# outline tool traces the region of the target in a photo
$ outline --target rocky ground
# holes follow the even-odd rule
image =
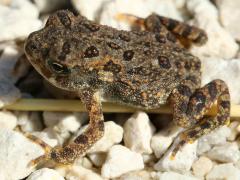
[[[233,119],[229,127],[225,126],[203,137],[193,144],[187,144],[172,162],[169,157],[171,150],[170,146],[181,129],[170,123],[171,117],[166,115],[150,115],[140,111],[133,114],[106,114],[105,131],[104,137],[89,150],[86,156],[77,159],[73,165],[58,167],[51,167],[47,164],[44,168],[36,169],[27,166],[28,162],[44,153],[41,148],[24,137],[19,131],[30,132],[43,140],[51,146],[62,145],[68,140],[73,138],[86,127],[88,118],[86,113],[42,112],[22,112],[1,110],[0,115],[0,180],[7,180],[23,179],[32,180],[48,179],[85,180],[105,180],[109,179],[122,180],[168,180],[172,179],[183,180],[217,180],[221,179],[234,180],[240,180],[240,159],[239,142],[240,124],[237,118]],[[32,68],[23,56],[23,42],[29,33],[42,27],[48,15],[58,9],[67,8],[77,11],[95,21],[121,29],[129,29],[128,23],[116,21],[115,14],[120,13],[127,13],[145,17],[153,12],[193,24],[205,30],[209,37],[208,43],[201,47],[194,47],[190,50],[202,60],[203,68],[202,85],[214,79],[219,78],[224,80],[230,88],[232,103],[236,104],[240,103],[240,55],[239,51],[240,29],[239,23],[240,15],[240,1],[234,0],[131,0],[74,0],[70,1],[66,0],[0,0],[0,107],[10,104],[22,97],[32,98],[37,97],[52,97],[47,91],[48,87],[42,79]]]

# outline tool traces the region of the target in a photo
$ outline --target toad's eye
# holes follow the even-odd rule
[[[66,74],[70,73],[70,71],[68,67],[57,62],[49,60],[48,63],[52,71],[53,71],[58,74]]]

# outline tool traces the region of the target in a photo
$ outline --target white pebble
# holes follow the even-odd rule
[[[129,118],[124,125],[124,145],[133,151],[140,153],[145,153],[149,154],[153,152],[152,151],[150,144],[151,139],[153,134],[155,130],[155,128],[150,121],[148,115],[144,112],[138,111]]]
[[[37,132],[32,132],[31,134],[37,137],[42,140],[49,145],[53,147],[57,145],[58,145],[58,143],[57,139],[53,138],[50,136],[49,137],[49,133],[45,131],[41,131]]]
[[[212,169],[213,165],[212,161],[208,158],[203,156],[201,156],[198,160],[193,163],[192,167],[194,175],[199,177],[203,177]]]
[[[58,130],[60,132],[68,131],[72,133],[76,132],[82,124],[86,120],[86,116],[84,114],[78,113],[57,112],[56,112],[45,112],[43,113],[44,121],[45,125],[49,127],[55,126],[53,127]]]
[[[47,168],[43,168],[41,169],[40,169],[32,173],[27,179],[28,180],[47,180],[45,179],[50,180],[64,180],[64,177],[63,177],[55,170]]]
[[[124,1],[120,0],[112,1],[105,0],[99,1],[91,0],[87,1],[81,0],[72,0],[72,2],[76,9],[89,19],[94,20],[98,19],[100,16],[100,23],[121,29],[129,30],[130,26],[130,24],[129,24],[124,21],[118,20],[116,17],[117,14],[124,13],[131,14],[142,17],[145,17],[154,12],[163,15],[177,19],[181,20],[182,19],[173,1],[171,0],[161,0],[163,1],[155,0],[147,0],[149,1],[142,0],[138,0]]]
[[[161,174],[159,178],[160,179],[155,179],[158,180],[201,180],[199,179],[198,178],[186,175],[184,175],[174,172],[165,172]]]
[[[100,175],[89,169],[83,168],[85,167],[74,165],[70,165],[72,166],[67,166],[58,168],[57,170],[68,180],[103,180],[103,179]]]
[[[239,180],[240,178],[240,170],[235,167],[234,167],[232,163],[228,163],[226,164],[222,164],[214,166],[212,170],[207,174],[206,179],[207,180],[224,180],[222,179],[227,180]]]
[[[125,174],[118,178],[118,180],[150,180],[154,178],[155,179],[152,174],[156,172],[147,171],[145,170],[141,170],[139,171],[135,171],[128,173]]]
[[[107,156],[106,161],[103,165],[101,171],[102,176],[106,178],[113,178],[118,177],[125,173],[135,170],[139,170],[144,168],[144,163],[141,154],[134,152],[125,147],[121,145],[114,145],[109,151]]]
[[[19,111],[17,114],[18,120],[18,124],[21,128],[22,131],[27,132],[39,131],[43,129],[43,125],[41,117],[39,113],[37,112],[31,112],[23,111]]]
[[[201,137],[198,141],[198,146],[197,151],[198,155],[200,155],[210,150],[213,145],[218,145],[226,143],[226,139],[230,136],[231,131],[229,127],[225,126],[222,127],[217,129],[208,134]]]
[[[27,167],[30,161],[40,156],[44,153],[43,149],[38,145],[32,142],[21,134],[17,132],[9,130],[0,129],[0,173],[2,177],[2,179],[8,180],[17,179],[22,179],[29,175],[33,170],[33,167]]]
[[[182,129],[176,126],[171,123],[166,129],[162,130],[153,136],[151,140],[151,147],[153,150],[156,157],[158,158],[162,156],[172,143],[174,139],[178,134],[180,131]]]
[[[104,132],[104,136],[91,147],[88,151],[88,153],[105,152],[106,152],[115,144],[117,144],[121,142],[123,137],[123,128],[115,123],[116,122],[110,121],[108,121],[104,123],[105,128]]]
[[[240,152],[238,148],[238,146],[236,142],[231,143],[229,142],[226,143],[221,145],[218,145],[214,147],[209,151],[207,152],[207,156],[211,159],[226,163],[231,162],[237,162],[239,160],[240,156]]]
[[[12,113],[7,111],[0,111],[0,128],[3,129],[13,129],[15,128],[17,124],[17,120],[16,116]]]
[[[240,6],[240,1],[232,0],[216,0],[216,3],[219,9],[220,19],[221,23],[231,34],[231,35],[239,41],[240,39],[240,29],[239,25],[240,11],[239,12]]]
[[[231,129],[231,133],[227,139],[229,141],[234,141],[239,134],[240,132],[239,130],[240,124],[238,121],[234,121],[230,123],[229,128]]]
[[[95,166],[100,167],[103,165],[106,159],[106,153],[91,153],[93,154],[88,154],[89,159],[90,159]]]
[[[194,24],[199,27],[205,30],[208,35],[208,41],[204,46],[198,47],[193,47],[191,51],[196,55],[201,57],[203,56],[207,56],[225,58],[227,59],[232,58],[235,56],[239,48],[237,43],[236,43],[234,39],[229,32],[226,31],[220,24],[218,20],[217,11],[216,7],[208,0],[191,0],[187,1],[187,6],[190,11],[195,15],[194,18]]]
[[[228,85],[231,97],[231,102],[235,104],[239,104],[240,102],[240,96],[239,94],[240,90],[240,86],[236,82],[240,81],[240,59],[236,59],[226,60],[220,58],[216,58],[210,57],[208,58],[201,58],[202,64],[202,85],[204,85],[211,81],[215,79],[220,79],[224,80],[227,84]],[[228,76],[225,75],[227,74]]]
[[[0,18],[1,16],[0,23],[1,30],[0,33],[0,41],[4,41],[11,40],[28,36],[29,34],[30,33],[38,29],[39,29],[42,24],[40,20],[38,19],[39,13],[37,9],[30,1],[26,0],[12,0],[8,6],[6,6],[0,5]]]
[[[183,146],[182,149],[180,149],[176,155],[174,160],[171,159],[171,154],[173,149],[178,142],[179,138],[177,139],[176,139],[173,145],[164,155],[154,166],[155,171],[156,170],[165,171],[173,171],[182,172],[189,171],[193,163],[197,156],[196,155],[197,145],[197,141],[196,141],[193,143],[192,144],[188,143]]]

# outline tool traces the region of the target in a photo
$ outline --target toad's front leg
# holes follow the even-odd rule
[[[34,160],[33,160],[31,164],[37,164],[44,159],[45,160],[52,160],[57,163],[63,164],[67,164],[71,163],[78,157],[82,155],[96,142],[103,136],[104,132],[104,121],[101,104],[99,94],[98,92],[96,92],[86,91],[80,94],[81,98],[86,107],[87,111],[89,112],[90,120],[88,127],[85,131],[85,132],[78,136],[73,142],[69,144],[64,147],[57,147],[53,148],[48,152],[44,155]]]

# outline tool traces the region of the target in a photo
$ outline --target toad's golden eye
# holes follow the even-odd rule
[[[70,71],[68,67],[57,62],[49,60],[48,63],[52,71],[53,71],[58,74],[66,74],[70,73]]]

